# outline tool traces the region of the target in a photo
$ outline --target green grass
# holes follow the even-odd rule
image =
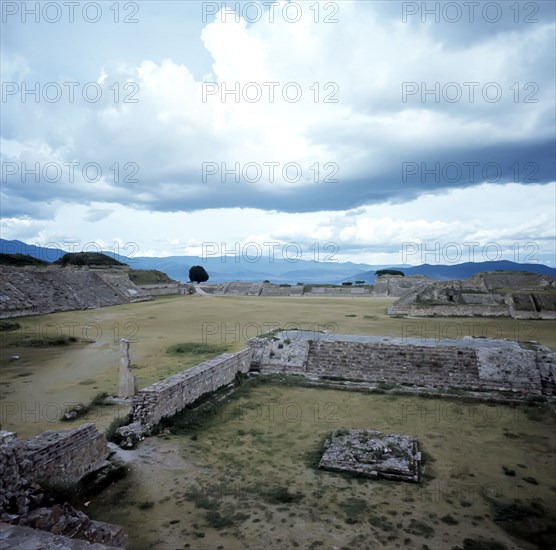
[[[175,344],[167,348],[167,353],[171,355],[218,355],[224,353],[229,349],[227,345],[219,344],[196,343],[192,342],[187,342],[185,343]]]
[[[193,541],[197,532],[205,533],[206,548],[236,548],[238,544],[260,548],[260,540],[279,535],[284,548],[293,539],[303,548],[310,548],[315,540],[315,530],[325,530],[329,547],[361,547],[361,540],[351,542],[356,536],[372,539],[376,548],[387,549],[397,547],[461,548],[463,539],[490,540],[502,524],[494,521],[494,511],[478,489],[495,486],[500,496],[513,498],[517,481],[530,490],[531,495],[548,503],[554,497],[549,483],[529,484],[521,478],[526,475],[540,480],[549,479],[555,454],[554,447],[555,420],[552,416],[531,423],[523,411],[529,406],[490,405],[465,400],[370,394],[281,384],[290,378],[258,376],[248,379],[235,393],[219,397],[216,414],[198,416],[194,431],[184,438],[178,433],[167,438],[150,438],[144,452],[155,446],[159,453],[149,455],[144,465],[138,464],[133,484],[128,491],[128,501],[157,501],[156,514],[147,527],[143,513],[133,506],[127,516],[97,500],[93,510],[102,519],[125,525],[131,536],[131,549],[155,543],[150,534],[154,531],[171,545],[180,545],[168,527],[162,526],[178,508],[186,520],[179,535]],[[419,442],[426,468],[424,482],[417,484],[367,479],[316,469],[325,441],[336,428],[376,430],[414,435]],[[518,464],[529,464],[517,477],[504,476],[502,465],[518,468]],[[403,410],[415,411],[423,406],[432,414],[403,416]],[[181,456],[184,465],[170,463],[169,470],[164,464],[168,457]],[[461,411],[460,423],[439,413]],[[504,434],[509,429],[524,436],[509,440]],[[291,422],[283,412],[298,410]],[[482,517],[480,522],[471,522],[468,517]],[[156,464],[156,477],[152,476],[153,459]],[[234,517],[239,512],[250,519]],[[470,497],[468,487],[476,489]],[[278,550],[279,542],[269,547]]]
[[[165,273],[158,270],[150,269],[129,269],[129,277],[132,282],[137,285],[161,284],[166,283],[174,283],[178,282],[171,278]]]
[[[30,337],[11,343],[12,346],[21,347],[36,347],[41,348],[55,346],[67,346],[79,342],[80,340],[73,336],[62,335],[53,337],[32,338]]]
[[[98,392],[93,398],[90,403],[86,405],[81,403],[71,406],[66,408],[64,413],[61,418],[61,421],[68,422],[77,420],[91,412],[95,408],[107,406],[105,400],[108,396],[108,392]],[[66,417],[66,413],[75,412],[76,416],[69,418]]]

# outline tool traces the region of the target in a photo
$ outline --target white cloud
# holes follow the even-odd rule
[[[272,24],[266,17],[252,25],[217,16],[213,22],[190,24],[182,41],[169,48],[161,28],[171,37],[180,27],[173,10],[142,21],[135,52],[129,42],[133,29],[107,34],[95,57],[76,55],[91,35],[60,27],[74,41],[62,73],[56,56],[44,61],[50,29],[13,27],[2,70],[16,83],[73,80],[84,82],[83,74],[103,88],[100,102],[85,102],[78,87],[75,102],[23,101],[10,96],[2,126],[2,163],[56,164],[64,171],[61,179],[26,177],[3,173],[2,208],[10,237],[56,235],[55,223],[61,235],[139,242],[146,254],[179,253],[197,250],[205,238],[212,241],[260,239],[337,240],[347,256],[369,259],[389,254],[402,239],[440,239],[553,238],[553,212],[547,206],[552,187],[527,185],[481,185],[481,167],[492,162],[505,171],[498,184],[515,179],[510,167],[518,163],[522,180],[527,163],[537,165],[536,178],[542,183],[553,179],[554,91],[554,22],[543,17],[537,25],[481,25],[471,26],[404,24],[388,4],[342,1],[338,24],[316,24],[310,16],[293,25],[278,16]],[[443,176],[434,181],[420,174],[404,182],[402,166],[405,161],[425,165],[476,162],[480,165],[478,178],[446,182]],[[460,102],[436,101],[429,93],[422,101],[421,88],[432,88],[452,82],[465,94]],[[212,66],[201,71],[185,58],[193,44],[212,58]],[[503,93],[499,102],[489,102],[482,97],[485,85],[494,81]],[[287,162],[303,170],[298,182],[283,177]],[[103,174],[96,180],[82,170],[87,163],[97,163]],[[420,90],[402,101],[403,82],[417,84]],[[474,103],[465,100],[466,82],[476,82]],[[229,93],[222,102],[222,89],[240,87],[239,102]],[[283,94],[302,91],[299,102],[285,101]],[[241,182],[230,173],[222,175],[222,168],[233,169],[238,162]],[[66,163],[79,162],[71,182]],[[22,31],[31,46],[17,43],[17,31]],[[261,90],[261,100],[253,103],[245,99]],[[271,179],[269,162],[279,162]],[[539,101],[525,104],[527,93]],[[203,91],[217,91],[202,100]],[[148,48],[149,37],[158,41]],[[269,102],[271,88],[276,98]]]

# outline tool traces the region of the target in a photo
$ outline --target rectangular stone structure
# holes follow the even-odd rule
[[[322,469],[341,472],[345,472],[374,479],[381,478],[400,481],[420,482],[421,478],[421,453],[416,439],[409,435],[387,434],[371,429],[363,429],[343,430],[339,429],[334,431],[330,440],[325,443],[325,449],[318,467]]]

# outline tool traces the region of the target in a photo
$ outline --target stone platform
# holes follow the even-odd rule
[[[387,434],[370,429],[364,430],[345,430],[339,429],[334,431],[330,440],[326,440],[324,453],[319,463],[319,468],[333,471],[346,472],[375,479],[382,478],[391,480],[417,482],[421,481],[421,454],[416,440],[412,436],[395,434]]]

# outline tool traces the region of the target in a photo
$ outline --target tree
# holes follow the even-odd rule
[[[209,278],[209,276],[205,269],[201,266],[192,266],[189,271],[189,278],[191,282],[198,282],[196,283],[206,282]]]
[[[389,275],[400,276],[404,277],[405,275],[402,271],[393,269],[382,269],[384,270],[379,270],[375,272],[375,275],[379,277],[382,276]]]

